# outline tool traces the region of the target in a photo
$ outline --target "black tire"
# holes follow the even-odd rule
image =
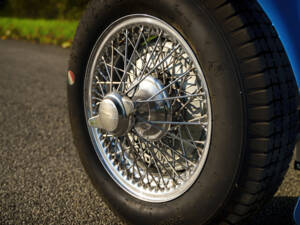
[[[294,147],[297,127],[297,115],[296,106],[297,86],[287,57],[280,41],[272,25],[256,1],[248,1],[213,0],[199,1],[163,0],[158,1],[130,0],[113,0],[107,1],[93,0],[89,5],[80,22],[73,45],[69,68],[75,75],[75,83],[68,86],[68,96],[69,110],[74,140],[82,162],[95,187],[109,206],[125,220],[134,224],[236,224],[255,212],[273,195],[281,183],[290,162]],[[208,157],[204,169],[194,184],[186,193],[174,200],[158,204],[138,200],[125,192],[110,178],[97,157],[90,139],[85,121],[83,101],[83,84],[88,60],[94,45],[101,33],[114,21],[123,16],[136,13],[153,15],[163,20],[177,29],[193,48],[206,78],[211,99],[213,122],[212,138]]]

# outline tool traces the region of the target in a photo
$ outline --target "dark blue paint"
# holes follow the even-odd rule
[[[300,59],[300,0],[258,0],[264,10],[272,22],[283,44],[288,56],[294,72],[297,82],[299,88],[300,86],[300,63],[299,65]]]

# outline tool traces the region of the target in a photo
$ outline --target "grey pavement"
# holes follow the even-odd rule
[[[0,224],[85,224],[122,225],[121,221],[105,205],[92,186],[81,165],[72,141],[66,102],[66,74],[69,51],[53,46],[38,45],[28,42],[7,40],[0,42]],[[293,170],[291,166],[279,190],[274,197],[259,214],[251,218],[247,224],[252,225],[293,225],[292,211],[296,201],[296,197],[300,195],[300,173]]]

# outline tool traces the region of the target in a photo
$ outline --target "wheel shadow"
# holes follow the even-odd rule
[[[247,225],[295,225],[295,223],[293,217],[293,212],[298,198],[297,197],[293,197],[275,196],[269,203],[265,205],[265,206],[260,212],[256,214],[247,221],[249,222],[245,224]]]

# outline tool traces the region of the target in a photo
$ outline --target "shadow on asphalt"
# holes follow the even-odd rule
[[[293,217],[293,212],[298,198],[296,197],[275,196],[271,201],[267,203],[263,209],[258,213],[248,220],[248,223],[245,225],[295,225],[295,223]]]

